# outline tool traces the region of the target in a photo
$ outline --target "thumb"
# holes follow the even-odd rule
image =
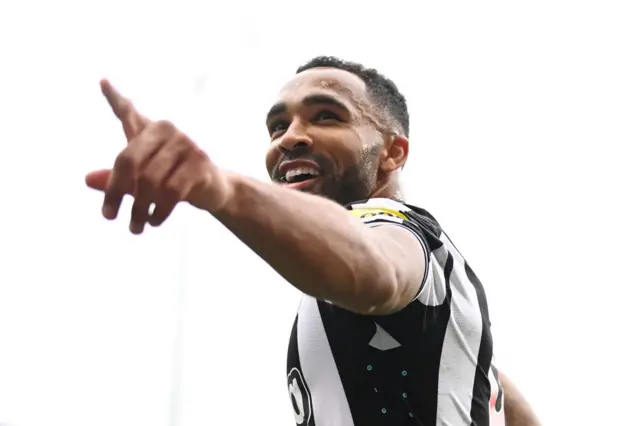
[[[103,169],[99,170],[93,171],[87,174],[85,178],[85,182],[87,186],[93,189],[101,191],[105,191],[108,185],[109,180],[112,173],[112,169]]]

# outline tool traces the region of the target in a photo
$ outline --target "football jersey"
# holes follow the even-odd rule
[[[423,209],[388,199],[377,198],[351,204],[346,207],[350,213],[369,227],[386,226],[400,226],[413,233],[420,242],[425,256],[425,269],[422,284],[413,301],[395,314],[375,316],[356,314],[325,301],[303,294],[291,334],[287,360],[288,384],[296,424],[307,426],[349,426],[458,425],[495,426],[504,425],[503,398],[497,372],[493,364],[493,344],[485,291],[476,275],[434,218]]]

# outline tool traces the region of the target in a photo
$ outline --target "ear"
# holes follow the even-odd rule
[[[390,173],[403,167],[407,160],[409,151],[409,142],[407,137],[399,135],[391,135],[385,143],[385,148],[381,154],[380,169],[385,172]]]

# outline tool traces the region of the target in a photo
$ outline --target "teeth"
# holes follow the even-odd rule
[[[313,168],[305,167],[301,167],[299,168],[294,169],[287,171],[287,172],[285,176],[286,181],[290,181],[296,176],[303,174],[310,174],[308,175],[318,176],[319,174],[318,170],[317,170]]]

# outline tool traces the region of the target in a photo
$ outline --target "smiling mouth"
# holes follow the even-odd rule
[[[316,169],[308,167],[299,167],[288,171],[279,179],[281,183],[288,184],[296,184],[306,182],[304,181],[314,180],[320,176],[320,172]]]
[[[305,182],[310,180],[314,180],[319,177],[319,175],[307,174],[301,174],[303,175],[298,175],[292,178],[288,179],[285,177],[280,178],[280,182],[288,185],[289,184],[295,184]]]
[[[287,171],[285,175],[278,180],[284,186],[291,189],[302,190],[308,190],[314,186],[317,181],[321,178],[319,170],[313,168],[303,167],[298,168]]]

